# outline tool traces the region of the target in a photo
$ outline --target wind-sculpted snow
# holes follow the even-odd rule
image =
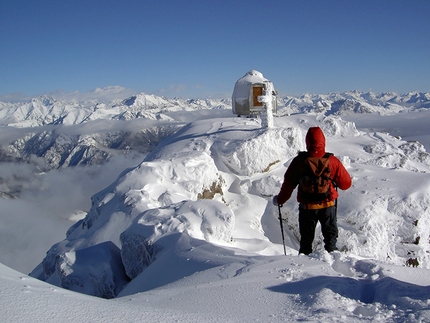
[[[366,163],[380,166],[386,168],[403,169],[423,173],[428,173],[430,170],[430,154],[426,152],[424,146],[418,142],[406,142],[400,139],[395,138],[387,134],[377,133],[371,135],[372,136],[379,140],[373,144],[368,145],[363,148],[366,152],[370,153],[372,157],[367,160]]]
[[[129,282],[129,278],[125,275],[123,265],[121,261],[119,248],[115,246],[112,242],[108,241],[96,245],[76,250],[72,249],[59,255],[55,254],[55,260],[48,261],[50,255],[48,254],[46,260],[43,264],[45,276],[40,278],[54,285],[61,286],[67,289],[86,294],[109,299],[115,297],[124,287]],[[48,268],[54,264],[56,268]]]
[[[348,122],[343,120],[339,117],[329,116],[330,117],[321,118],[321,127],[325,135],[329,137],[352,137],[359,136],[360,132],[356,128],[355,124],[352,122]]]
[[[152,270],[172,257],[188,257],[189,245],[198,245],[202,248],[211,248],[215,254],[230,254],[233,249],[237,255],[277,255],[282,253],[277,210],[271,203],[271,197],[278,192],[286,166],[299,150],[305,150],[304,136],[309,126],[319,125],[327,135],[327,150],[335,153],[344,163],[353,177],[353,188],[340,194],[338,219],[340,231],[338,247],[345,252],[403,266],[408,265],[430,268],[429,222],[428,203],[430,199],[428,153],[417,143],[410,143],[383,133],[367,133],[358,131],[353,123],[342,120],[339,116],[303,115],[277,118],[278,128],[262,129],[258,119],[234,118],[217,118],[192,122],[162,142],[137,166],[124,171],[114,183],[92,197],[92,207],[85,218],[70,228],[64,241],[52,246],[42,264],[31,275],[73,290],[86,292],[95,295],[95,289],[81,289],[83,278],[78,279],[71,274],[83,272],[92,262],[72,262],[70,257],[85,249],[85,254],[108,242],[121,254],[122,277],[138,281],[143,290],[160,286],[150,281],[154,274]],[[297,204],[293,198],[284,205],[282,211],[285,222],[288,254],[297,254],[298,238]],[[109,297],[115,297],[125,280],[100,270],[100,275],[91,274],[91,281]],[[195,259],[202,267],[209,268],[224,261],[231,264],[229,257],[205,264]],[[112,260],[108,257],[97,260],[101,268],[110,268]],[[319,251],[322,247],[322,238],[318,233],[314,248]],[[188,269],[184,270],[189,275],[193,273]],[[117,272],[118,267],[108,272]]]
[[[151,321],[235,322],[253,320],[283,322],[306,320],[359,322],[375,320],[391,322],[428,322],[428,271],[430,267],[430,158],[421,139],[423,125],[408,132],[410,140],[405,140],[400,126],[415,118],[428,119],[429,94],[413,92],[409,94],[348,92],[280,98],[273,128],[263,129],[259,118],[238,118],[231,114],[231,100],[169,99],[143,94],[114,102],[66,102],[44,97],[20,104],[0,104],[1,126],[1,161],[31,163],[41,179],[53,168],[72,171],[71,166],[103,164],[106,168],[111,158],[137,154],[141,157],[97,193],[91,197],[92,206],[67,230],[65,239],[53,245],[31,275],[52,284],[75,291],[104,298],[117,298],[108,304],[98,302],[84,319],[120,321],[141,321],[154,309]],[[287,166],[299,150],[305,150],[304,136],[310,126],[321,126],[327,138],[327,151],[332,152],[344,163],[353,178],[353,187],[340,193],[337,206],[339,228],[338,253],[325,253],[319,227],[314,244],[315,252],[308,257],[298,256],[299,232],[295,195],[282,208],[287,256],[284,256],[277,208],[271,202],[273,195],[278,193]],[[1,173],[0,187],[6,194],[9,179],[19,192],[29,175],[28,170],[17,175]],[[46,291],[42,284],[27,277],[18,280],[20,293],[27,299],[35,294],[33,286]],[[50,286],[56,300],[69,293]],[[379,118],[359,128],[354,121],[365,123],[367,116]],[[98,300],[85,298],[78,307]],[[193,320],[187,320],[184,310],[192,313]],[[3,278],[2,283],[9,286],[11,281]]]
[[[162,244],[163,237],[176,233],[186,232],[190,237],[214,243],[230,243],[233,238],[233,233],[235,221],[234,215],[229,208],[222,203],[215,201],[184,201],[166,207],[148,210],[137,216],[131,226],[121,234],[121,254],[127,275],[132,279],[136,277],[157,258],[159,252],[172,246]]]
[[[266,131],[260,129],[243,133],[243,137],[238,137],[237,140],[219,140],[214,144],[213,149],[214,155],[217,156],[222,163],[235,174],[240,175],[250,176],[257,173],[268,172],[270,167],[280,163],[282,159],[290,158],[296,155],[298,151],[305,149],[302,138],[304,135],[299,129],[293,128],[286,128],[282,129],[270,129]]]
[[[70,139],[83,140],[90,146],[107,147],[110,154],[129,149],[147,149],[147,155],[126,169],[91,198],[92,205],[88,212],[67,230],[65,239],[53,245],[31,275],[47,282],[81,293],[115,299],[108,301],[67,291],[12,271],[0,265],[2,290],[0,315],[7,321],[61,321],[66,315],[75,321],[150,322],[223,322],[256,321],[290,322],[314,320],[320,322],[336,321],[429,322],[430,249],[430,175],[429,156],[421,142],[404,140],[401,125],[411,118],[425,119],[428,113],[412,109],[425,109],[426,95],[411,94],[401,97],[391,93],[377,95],[352,92],[327,96],[303,96],[300,113],[292,114],[292,106],[281,106],[271,129],[263,130],[259,118],[238,118],[219,108],[184,111],[174,105],[168,113],[172,121],[137,119],[126,121],[88,121],[75,126],[51,125],[37,131],[8,127],[1,139],[3,143],[27,133],[33,134],[21,142],[21,147],[39,133],[43,143],[39,149],[49,152],[49,147],[67,147]],[[285,170],[298,150],[305,150],[304,136],[309,126],[320,126],[327,136],[327,151],[332,152],[344,163],[353,178],[353,187],[340,193],[337,206],[339,229],[338,252],[328,253],[323,250],[322,236],[318,227],[313,253],[308,256],[297,255],[299,236],[296,200],[294,195],[282,208],[287,256],[284,256],[277,208],[271,202],[273,195],[279,192]],[[365,119],[351,117],[343,110],[333,113],[329,110],[333,101],[344,100],[366,100],[374,112],[356,115],[378,115],[385,123],[378,128],[373,124],[359,129],[353,121]],[[135,141],[123,140],[123,132],[137,133],[137,129],[155,129],[157,124],[175,129],[159,135],[135,137]],[[140,106],[145,98],[148,110],[158,111],[153,98],[136,97],[120,104]],[[395,113],[400,106],[404,112],[393,119],[380,115]],[[18,233],[20,240],[41,226],[34,225],[28,233]],[[197,100],[183,100],[184,104],[207,104]],[[357,105],[356,113],[369,105]],[[80,168],[69,168],[60,170],[74,172]],[[1,235],[2,241],[15,241]],[[40,156],[37,166],[43,169]],[[396,130],[396,136],[390,135],[390,130]]]

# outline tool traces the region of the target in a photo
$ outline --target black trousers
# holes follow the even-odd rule
[[[313,210],[309,210],[304,206],[300,204],[299,213],[299,229],[301,237],[299,253],[308,254],[312,253],[312,245],[315,235],[315,231],[318,220],[321,224],[321,228],[324,239],[324,248],[329,252],[337,250],[336,244],[338,236],[338,232],[336,210],[335,206],[322,209]]]

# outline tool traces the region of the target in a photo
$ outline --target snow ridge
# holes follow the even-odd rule
[[[357,130],[353,123],[344,121],[338,116],[317,116],[309,114],[283,118],[283,127],[265,130],[258,121],[241,118],[225,118],[193,121],[162,143],[137,166],[123,172],[113,184],[92,197],[92,207],[85,218],[74,225],[68,232],[67,238],[49,249],[47,256],[30,275],[51,283],[81,292],[82,279],[70,278],[87,266],[93,266],[89,255],[76,262],[74,258],[77,251],[103,247],[103,252],[113,255],[97,262],[100,267],[98,279],[93,277],[91,291],[109,290],[109,294],[94,294],[103,297],[116,297],[115,293],[131,279],[130,287],[135,279],[143,289],[157,286],[141,280],[149,274],[155,263],[164,263],[167,257],[184,257],[196,245],[220,255],[235,250],[235,255],[281,255],[279,224],[275,210],[270,201],[272,196],[278,192],[286,164],[300,150],[304,150],[303,138],[309,125],[318,125],[324,130],[330,143],[340,151],[348,151],[348,155],[338,156],[351,171],[355,185],[364,189],[352,189],[343,193],[339,208],[340,236],[338,246],[342,251],[360,256],[373,257],[379,261],[401,265],[420,263],[419,267],[430,268],[429,245],[428,239],[419,239],[430,236],[427,227],[429,215],[426,205],[430,198],[428,184],[430,171],[429,156],[421,146],[405,142],[387,134],[377,133],[372,136]],[[287,246],[290,254],[296,254],[298,235],[297,218],[292,215],[297,207],[292,198],[283,208],[287,226]],[[111,258],[120,253],[124,270],[118,278],[114,268],[110,268]],[[205,269],[231,260],[216,259],[204,250]],[[424,182],[422,187],[407,185],[405,179],[412,177],[423,176]],[[320,234],[315,241],[316,250],[322,250],[322,240]],[[400,181],[404,187],[395,193],[393,189]],[[115,247],[105,244],[111,241]],[[76,281],[76,287],[70,281]]]
[[[300,106],[282,105],[271,129],[263,129],[259,118],[235,118],[230,110],[217,107],[198,109],[171,107],[164,117],[145,119],[135,106],[120,119],[86,121],[75,125],[54,124],[28,129],[8,126],[1,139],[7,144],[15,140],[18,147],[34,147],[56,160],[73,160],[61,152],[71,139],[106,150],[111,156],[120,151],[139,149],[140,144],[146,147],[137,164],[125,170],[106,187],[92,196],[92,207],[66,232],[66,238],[51,247],[42,261],[31,273],[37,280],[0,265],[2,292],[0,312],[6,321],[33,321],[56,322],[66,316],[77,322],[99,321],[128,322],[152,321],[205,322],[272,321],[277,322],[313,320],[318,321],[340,321],[429,322],[430,214],[430,175],[429,155],[422,144],[416,140],[408,141],[382,130],[388,122],[392,131],[412,117],[427,120],[426,95],[413,94],[400,100],[394,93],[377,95],[353,92],[332,97],[307,95]],[[284,257],[277,209],[270,200],[278,192],[286,168],[299,149],[304,151],[304,135],[310,126],[320,126],[327,136],[327,149],[341,159],[353,177],[353,188],[340,194],[338,203],[339,241],[340,252],[328,253],[323,250],[321,233],[317,233],[314,245],[315,252],[309,256],[297,256],[298,244],[297,202],[292,198],[282,207],[287,255]],[[135,140],[124,140],[123,133],[135,134],[152,128],[153,136],[142,136]],[[153,116],[161,112],[149,99],[145,102]],[[339,104],[357,96],[368,103]],[[42,169],[45,162],[34,156],[28,159]],[[367,114],[382,125],[365,124]],[[196,100],[184,100],[185,104],[204,104]],[[143,98],[136,98],[126,102],[131,106]],[[156,129],[166,129],[158,140]],[[108,301],[83,294],[116,299]],[[366,126],[360,128],[351,120],[357,120]],[[53,285],[79,292],[73,293]],[[64,167],[74,164],[65,162]]]

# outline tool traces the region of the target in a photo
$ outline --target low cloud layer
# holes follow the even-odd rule
[[[139,155],[133,159],[128,159],[122,156],[113,158],[106,164],[97,166],[69,168],[42,173],[38,172],[36,164],[20,164],[4,163],[0,165],[0,177],[3,181],[0,185],[0,191],[6,191],[6,181],[9,188],[13,187],[15,191],[0,197],[0,262],[24,273],[29,273],[43,258],[47,250],[55,243],[63,239],[68,228],[88,211],[91,205],[90,197],[113,182],[124,169],[137,165],[144,157]]]
[[[46,95],[51,96],[58,100],[73,101],[92,100],[96,100],[102,102],[109,102],[115,100],[122,100],[127,98],[138,93],[138,92],[132,89],[125,88],[121,86],[106,86],[108,87],[98,88],[84,92],[75,91],[71,92],[66,92],[62,90],[58,90],[53,92],[47,93],[43,93]],[[42,94],[27,94],[19,92],[5,94],[0,96],[0,102],[9,102],[13,103],[30,101],[34,97]]]

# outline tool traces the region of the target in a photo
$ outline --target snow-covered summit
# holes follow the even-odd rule
[[[333,102],[366,96],[354,91],[349,98],[344,94],[331,97],[307,95],[302,97],[294,109],[289,105],[282,106],[272,129],[262,129],[259,119],[233,117],[227,109],[192,109],[191,105],[210,101],[183,100],[189,107],[180,111],[167,112],[172,120],[119,119],[86,121],[81,124],[44,126],[44,144],[50,143],[50,126],[59,139],[48,155],[54,157],[54,149],[63,147],[72,134],[94,146],[109,142],[109,153],[132,142],[135,149],[155,136],[125,141],[118,133],[169,126],[177,127],[155,140],[137,166],[123,167],[120,175],[91,198],[92,206],[83,218],[78,215],[63,239],[53,245],[31,275],[60,287],[53,286],[0,266],[0,281],[5,288],[0,299],[0,315],[8,321],[58,321],[66,313],[71,320],[79,322],[96,321],[128,322],[149,321],[209,322],[266,321],[281,322],[313,319],[319,321],[345,321],[428,322],[430,318],[427,310],[429,302],[429,183],[430,166],[429,155],[419,140],[408,141],[389,133],[401,133],[409,119],[414,121],[409,136],[426,120],[429,111],[415,111],[409,106],[400,104],[398,113],[388,104],[389,116],[378,112],[382,105],[369,114],[361,107],[331,111]],[[297,203],[293,197],[282,209],[288,255],[284,257],[277,209],[271,203],[271,197],[278,192],[285,169],[298,150],[304,150],[304,136],[308,128],[316,125],[321,126],[327,137],[327,149],[341,159],[353,177],[353,188],[340,194],[338,209],[340,235],[338,245],[342,252],[330,254],[323,251],[320,234],[315,239],[315,253],[307,257],[297,255],[298,238]],[[31,228],[18,236],[25,245],[32,231],[44,232],[39,224],[29,220]],[[2,140],[25,133],[25,128],[7,127]],[[82,293],[116,299],[108,301],[66,291],[61,287]],[[35,145],[37,141],[21,140],[16,147]],[[97,141],[84,137],[100,128]],[[139,110],[121,104],[121,112]],[[103,111],[107,105],[100,102],[97,106]],[[60,181],[66,187],[73,181]],[[374,120],[379,126],[375,127],[369,120]],[[18,217],[30,217],[26,212]]]
[[[210,268],[236,261],[244,256],[274,256],[282,254],[282,249],[276,208],[271,204],[271,197],[279,191],[286,165],[299,150],[304,150],[304,136],[309,126],[320,125],[328,138],[328,151],[332,151],[345,163],[353,177],[354,187],[342,193],[339,201],[340,251],[363,257],[371,257],[381,262],[404,266],[417,263],[421,267],[430,268],[429,240],[420,238],[430,236],[427,204],[430,199],[430,157],[423,147],[382,133],[369,134],[358,131],[352,123],[333,116],[296,115],[277,119],[278,128],[263,130],[257,120],[241,118],[225,118],[195,121],[164,141],[137,166],[124,171],[114,183],[92,197],[92,207],[87,216],[69,229],[66,239],[54,245],[31,275],[51,283],[78,291],[107,298],[115,297],[123,286],[141,291],[160,286],[150,279],[155,264],[165,264],[170,257],[180,257],[198,246],[197,265],[184,271],[188,276],[197,268]],[[288,254],[297,255],[298,231],[295,200],[291,199],[282,210],[286,221]],[[225,258],[211,256],[202,250],[210,249],[211,253],[230,256]],[[93,252],[105,255],[94,263]],[[321,249],[321,237],[317,237],[314,248]],[[134,283],[139,280],[140,290]]]

